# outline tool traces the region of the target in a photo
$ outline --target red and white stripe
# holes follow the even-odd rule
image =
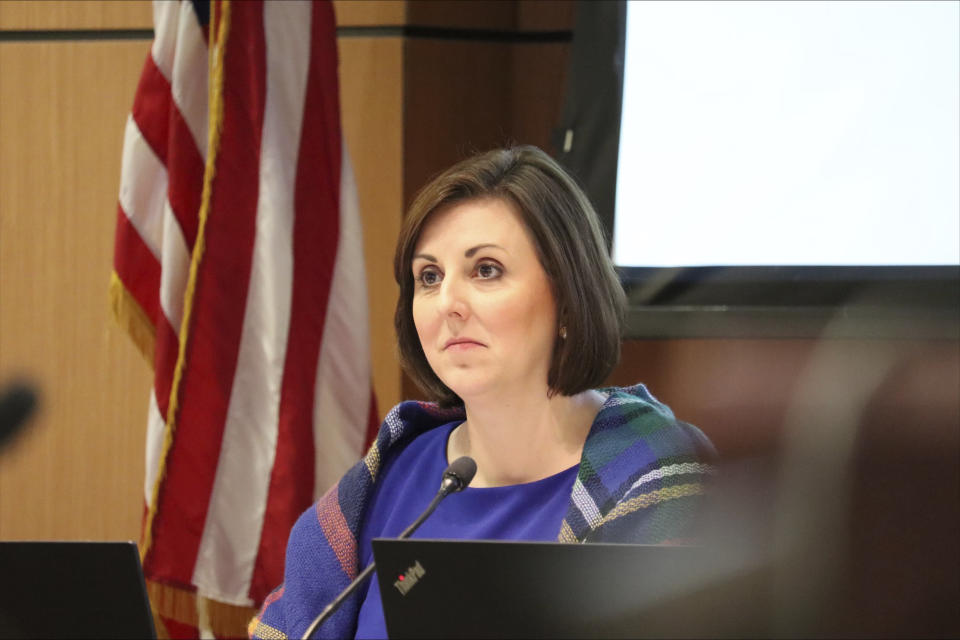
[[[144,71],[126,133],[115,261],[118,278],[153,321],[156,333],[154,356],[155,382],[149,408],[145,500],[152,511],[151,540],[144,562],[147,578],[195,589],[205,597],[237,605],[257,604],[281,580],[285,541],[295,518],[360,456],[371,417],[372,398],[364,271],[356,191],[339,128],[335,29],[328,3],[232,2],[223,78],[224,112],[201,254],[196,269],[190,318],[183,317],[190,263],[200,230],[198,217],[207,149],[208,54],[205,35],[189,2],[154,2],[156,38]],[[171,392],[177,392],[177,414],[172,421],[172,444],[163,455]],[[182,336],[187,336],[178,389],[171,389]]]

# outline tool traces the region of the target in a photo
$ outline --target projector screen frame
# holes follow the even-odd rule
[[[911,338],[960,339],[960,265],[926,266],[833,266],[617,267],[629,301],[625,338],[730,337],[796,338],[828,336],[853,338]],[[626,0],[580,1],[577,6],[563,115],[552,139],[558,161],[576,177],[596,208],[608,240],[608,249],[612,246],[623,83],[626,29]]]

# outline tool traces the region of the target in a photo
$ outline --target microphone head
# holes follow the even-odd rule
[[[441,490],[448,494],[461,491],[467,487],[475,476],[477,469],[476,462],[468,456],[462,456],[451,463],[444,472],[441,486]]]
[[[37,394],[31,386],[25,382],[12,382],[0,392],[0,448],[12,440],[24,425],[36,408],[38,400]]]

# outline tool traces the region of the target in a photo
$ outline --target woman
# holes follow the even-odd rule
[[[697,429],[679,421],[643,387],[597,390],[618,362],[625,298],[607,252],[596,214],[578,186],[548,155],[531,146],[487,152],[464,161],[434,179],[417,195],[401,231],[393,267],[400,290],[395,319],[400,355],[406,371],[437,403],[404,402],[392,409],[368,455],[297,522],[290,536],[284,584],[270,595],[251,627],[253,637],[300,637],[315,616],[372,560],[370,540],[398,535],[430,502],[447,461],[469,454],[479,469],[470,487],[445,501],[417,532],[415,537],[660,543],[681,541],[691,535],[713,447]],[[317,630],[320,637],[386,637],[378,587],[374,578]]]

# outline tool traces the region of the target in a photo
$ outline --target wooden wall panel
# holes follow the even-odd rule
[[[463,29],[504,30],[515,30],[517,15],[516,2],[499,0],[407,0],[407,24],[415,26],[441,27]]]
[[[406,16],[406,0],[333,0],[337,26],[395,26],[404,24]]]
[[[559,31],[572,29],[575,19],[577,0],[552,0],[548,2],[535,2],[523,1],[517,2],[517,11],[516,26],[519,31]]]
[[[404,107],[404,201],[408,204],[416,192],[432,176],[468,155],[510,142],[512,138],[511,69],[511,51],[509,45],[493,42],[422,39],[409,39],[406,44],[404,54],[404,78],[405,84]]]
[[[403,125],[401,108],[403,91],[403,44],[400,38],[339,38],[341,110],[344,134],[353,161],[364,228],[364,248],[369,302],[374,385],[381,417],[401,399],[400,371],[396,356],[393,322],[393,311],[397,294],[392,267],[393,253],[402,215],[403,189],[402,175],[403,157]]]
[[[513,135],[517,142],[536,145],[550,153],[556,152],[551,143],[551,137],[562,116],[562,112],[570,47],[570,43],[518,43],[512,45],[511,124]]]
[[[149,29],[153,28],[151,4],[150,0],[102,1],[57,0],[4,0],[0,5],[0,29],[11,30],[107,29]]]
[[[143,451],[150,369],[125,335],[116,328],[110,316],[107,291],[111,266],[123,125],[149,42],[37,42],[0,44],[0,254],[0,376],[27,375],[39,385],[43,400],[39,415],[22,439],[0,457],[0,538],[36,538],[135,539],[139,534],[143,495]]]

